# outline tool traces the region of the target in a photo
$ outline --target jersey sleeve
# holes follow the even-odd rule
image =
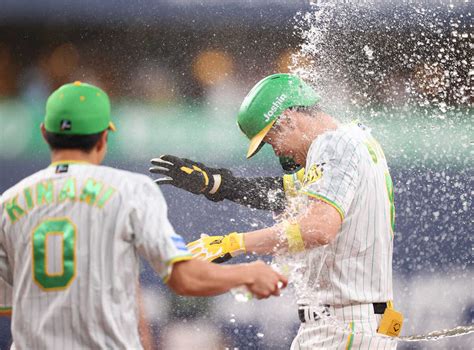
[[[339,213],[343,220],[354,198],[359,180],[359,170],[360,156],[357,150],[357,143],[350,139],[348,135],[332,135],[316,143],[310,150],[303,184],[302,193],[325,202],[334,207]]]
[[[179,261],[188,260],[193,258],[187,249],[184,239],[180,235],[176,234],[167,216],[167,206],[164,198],[158,187],[151,180],[142,184],[135,194],[130,218],[134,236],[134,245],[140,255],[146,259],[165,282],[169,276],[173,264]]]
[[[6,315],[10,315],[12,310],[12,284],[13,286],[12,272],[8,262],[6,251],[2,243],[0,243],[0,316]]]

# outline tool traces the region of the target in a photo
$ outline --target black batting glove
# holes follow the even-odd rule
[[[151,160],[153,166],[148,170],[152,173],[164,175],[165,177],[154,180],[159,185],[169,184],[195,194],[203,194],[210,199],[215,200],[223,200],[217,195],[223,179],[222,176],[225,173],[230,173],[230,170],[210,168],[201,163],[197,162],[191,160],[170,155],[165,155]]]

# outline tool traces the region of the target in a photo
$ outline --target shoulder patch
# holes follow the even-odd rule
[[[305,174],[303,182],[305,186],[315,182],[319,180],[323,175],[323,168],[325,164],[326,163],[322,163],[320,164],[313,164]]]

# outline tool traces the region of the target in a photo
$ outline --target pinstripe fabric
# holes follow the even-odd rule
[[[187,259],[189,254],[174,231],[167,218],[167,207],[159,188],[146,176],[105,167],[85,164],[69,164],[67,173],[56,173],[53,165],[27,178],[6,192],[0,202],[2,214],[0,225],[0,307],[13,304],[12,330],[15,347],[20,349],[69,348],[116,348],[141,349],[137,326],[136,292],[139,270],[138,254],[146,258],[164,279],[168,274],[170,267],[167,262],[176,259]],[[56,291],[45,291],[33,280],[32,261],[32,231],[44,218],[67,217],[76,226],[75,261],[76,274],[68,288]],[[6,214],[6,205],[19,193],[18,204],[23,208],[28,207],[22,195],[24,188],[35,188],[35,183],[52,180],[54,197],[51,204],[36,205],[14,223]],[[45,243],[49,252],[45,259],[46,269],[53,273],[61,272],[63,258],[61,249],[62,237],[51,236]],[[103,185],[93,205],[77,199],[87,179],[94,179]],[[59,201],[58,195],[65,184],[72,177],[76,181],[76,200]],[[2,282],[7,277],[6,272],[13,275],[13,291],[9,293],[6,288],[2,288]],[[111,187],[115,192],[104,205],[99,205],[101,196]]]
[[[317,291],[313,289],[302,290],[299,297],[305,303],[316,298],[321,304],[340,305],[379,302],[384,302],[393,298],[392,289],[392,257],[393,243],[391,239],[390,204],[386,187],[385,174],[389,172],[385,159],[381,158],[374,163],[364,143],[371,138],[369,130],[361,128],[354,123],[319,136],[313,143],[308,153],[306,170],[317,164],[322,171],[322,176],[314,182],[304,184],[301,192],[310,196],[323,196],[340,208],[344,214],[341,230],[334,241],[324,248],[326,256],[318,281],[319,287]],[[311,266],[317,253],[311,251],[306,256],[306,265]]]
[[[304,266],[302,280],[307,283],[296,291],[299,305],[329,305],[341,308],[337,315],[337,323],[348,326],[352,321],[355,328],[350,349],[392,349],[396,347],[394,342],[373,337],[378,325],[372,310],[366,308],[375,302],[385,302],[393,299],[392,286],[392,253],[393,247],[390,217],[390,203],[386,182],[388,171],[387,163],[380,148],[373,139],[368,128],[360,124],[343,125],[334,131],[327,132],[314,140],[308,152],[306,169],[317,168],[322,172],[322,176],[308,177],[303,184],[301,194],[323,200],[337,209],[343,218],[341,229],[334,241],[324,247],[317,248],[303,254]],[[347,349],[350,332],[342,328],[331,326],[331,321],[324,320],[302,324],[291,349]],[[377,157],[368,144],[376,144]]]

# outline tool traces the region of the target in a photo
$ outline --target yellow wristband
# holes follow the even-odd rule
[[[300,227],[298,223],[293,223],[287,222],[286,225],[285,229],[285,233],[288,243],[288,249],[290,253],[297,253],[305,250],[303,239],[301,233]]]
[[[242,233],[233,232],[226,236],[226,237],[228,241],[228,252],[233,256],[234,256],[245,253],[245,247]]]

